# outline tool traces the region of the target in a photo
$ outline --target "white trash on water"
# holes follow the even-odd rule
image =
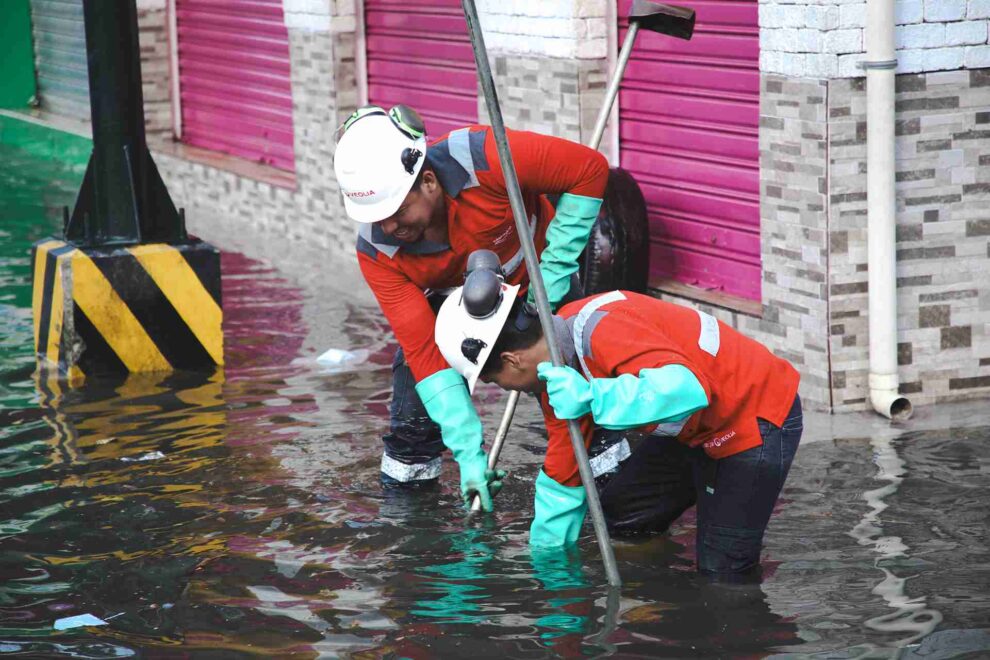
[[[85,614],[57,619],[54,623],[54,630],[64,630],[81,627],[90,626],[98,626],[107,625],[107,622],[91,614]]]
[[[360,364],[367,360],[371,352],[367,349],[356,349],[352,351],[348,350],[331,348],[316,358],[317,363],[324,367],[332,369],[343,369]]]
[[[119,460],[125,462],[134,462],[156,460],[165,458],[165,455],[161,452],[156,450],[144,454],[138,457],[124,457]]]

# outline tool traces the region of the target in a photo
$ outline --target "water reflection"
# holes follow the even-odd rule
[[[863,493],[863,498],[870,508],[859,523],[848,533],[862,545],[872,547],[877,556],[875,565],[885,576],[873,589],[872,593],[882,597],[894,612],[870,618],[864,622],[869,628],[883,632],[911,633],[907,636],[893,643],[895,647],[906,646],[930,634],[943,619],[941,612],[927,607],[927,596],[908,597],[904,590],[908,578],[898,577],[889,566],[909,556],[909,549],[900,536],[884,534],[880,515],[890,506],[885,499],[897,493],[907,472],[905,463],[898,454],[894,443],[889,437],[875,437],[870,443],[874,451],[873,462],[877,467],[876,480],[889,482],[883,486]]]

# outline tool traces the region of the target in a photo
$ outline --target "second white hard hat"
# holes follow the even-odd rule
[[[497,302],[487,316],[479,317],[469,312],[463,293],[465,287],[457,287],[444,302],[437,316],[435,331],[435,340],[441,353],[450,365],[467,380],[468,388],[472,392],[480,375],[509,316],[521,286],[500,282]]]
[[[345,129],[337,144],[334,160],[334,171],[344,199],[345,210],[352,219],[361,223],[372,223],[384,220],[396,212],[415,182],[424,162],[427,148],[425,137],[414,137],[401,130],[383,109],[378,112],[372,111]]]

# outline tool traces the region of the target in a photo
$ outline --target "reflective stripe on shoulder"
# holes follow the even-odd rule
[[[478,186],[477,172],[490,170],[484,149],[485,131],[472,131],[467,127],[450,132],[447,138],[429,146],[427,153],[427,160],[433,169],[447,194],[455,198],[464,190]]]
[[[593,377],[588,368],[585,359],[585,347],[584,336],[587,325],[593,314],[603,306],[613,302],[626,299],[622,291],[613,291],[597,297],[587,303],[576,316],[573,326],[574,345],[583,371],[589,382]],[[589,345],[591,332],[589,330]],[[593,327],[589,329],[593,331]]]
[[[698,344],[701,349],[714,357],[717,356],[720,346],[720,331],[717,319],[711,315],[696,309],[701,322]]]

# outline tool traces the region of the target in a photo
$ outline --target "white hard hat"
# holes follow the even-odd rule
[[[464,287],[458,287],[445,300],[438,313],[435,328],[435,340],[447,363],[467,380],[469,391],[473,393],[475,385],[490,355],[515,302],[520,286],[507,284],[499,280],[498,294],[492,305],[485,305],[492,310],[483,316],[475,309],[469,312],[471,301],[465,299]],[[470,287],[471,276],[466,286]]]
[[[427,148],[425,136],[415,137],[402,130],[384,110],[376,108],[345,129],[337,144],[334,160],[335,174],[342,193],[346,212],[354,220],[361,223],[378,222],[394,214],[412,187],[422,167]]]

